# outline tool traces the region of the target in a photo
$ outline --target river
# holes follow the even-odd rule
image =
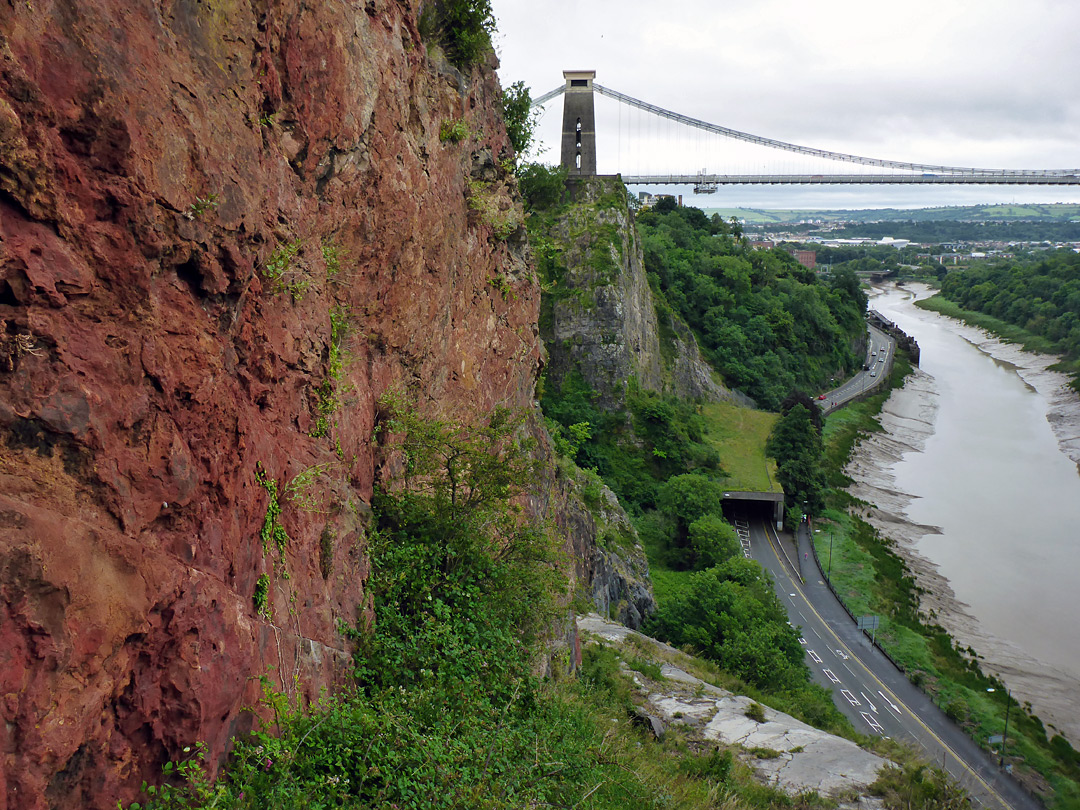
[[[847,470],[854,480],[851,493],[872,505],[865,517],[884,534],[893,538],[927,593],[922,602],[958,640],[985,658],[984,669],[1001,676],[1021,703],[1028,700],[1042,720],[1077,744],[1080,740],[1080,450],[1080,398],[1066,388],[1064,375],[1046,370],[1054,358],[1025,353],[974,328],[914,307],[914,300],[932,293],[923,285],[876,289],[870,305],[918,340],[922,366],[888,400],[880,416],[885,431],[860,443]]]

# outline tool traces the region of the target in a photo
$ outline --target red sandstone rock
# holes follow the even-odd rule
[[[8,4],[0,17],[0,709],[0,809],[115,807],[186,745],[204,739],[216,761],[232,735],[249,727],[261,677],[310,697],[342,676],[351,654],[334,627],[369,609],[363,518],[380,460],[371,440],[378,397],[390,386],[404,387],[429,408],[451,414],[529,404],[541,353],[535,328],[539,293],[516,238],[501,242],[466,200],[474,153],[505,155],[510,148],[497,114],[498,85],[490,68],[475,73],[460,93],[457,78],[430,60],[416,30],[417,3],[324,3],[205,4],[174,0],[38,0]],[[326,464],[315,493],[326,513],[306,512],[283,496],[286,580],[258,538],[269,498],[256,479],[257,464],[283,486],[305,468]],[[329,358],[330,311],[347,311],[346,364],[328,437],[311,438]],[[263,272],[276,250],[300,242],[284,281],[307,283],[303,295],[277,291]],[[439,141],[441,121],[464,117],[473,136],[459,145]],[[269,574],[272,620],[260,616],[251,597],[260,574]],[[484,193],[509,201],[506,179],[498,172]],[[323,245],[334,247],[342,271],[328,279]],[[507,278],[512,295],[489,282]]]

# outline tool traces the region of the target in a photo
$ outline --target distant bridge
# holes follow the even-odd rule
[[[891,170],[887,172],[829,173],[715,173],[622,175],[625,184],[691,184],[697,193],[712,193],[719,185],[748,184],[980,184],[1013,185],[1080,185],[1080,169],[987,169],[907,162],[865,157],[809,147],[750,134],[683,115],[602,86],[594,81],[596,71],[564,71],[565,84],[533,100],[533,107],[541,106],[559,96],[564,96],[561,162],[571,176],[596,175],[596,141],[594,93],[611,98],[627,106],[682,125],[737,141],[825,160]]]

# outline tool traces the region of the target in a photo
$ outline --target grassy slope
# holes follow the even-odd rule
[[[746,408],[727,401],[702,405],[700,410],[707,423],[707,442],[720,453],[721,467],[730,477],[723,482],[726,489],[742,491],[783,492],[775,477],[776,465],[774,460],[765,456],[765,443],[777,419],[778,414]],[[686,584],[693,572],[672,570],[662,564],[660,550],[646,548],[650,563],[650,572],[656,598],[661,603]]]
[[[722,468],[731,477],[724,482],[727,489],[745,491],[782,492],[782,488],[775,478],[776,466],[774,461],[766,457],[764,449],[767,438],[778,418],[777,414],[745,408],[729,402],[720,402],[703,405],[701,411],[708,425],[708,441],[720,454]]]

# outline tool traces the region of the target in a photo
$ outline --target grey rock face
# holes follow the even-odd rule
[[[543,336],[549,357],[548,378],[557,386],[570,373],[577,371],[598,394],[597,404],[606,409],[621,408],[629,381],[633,378],[642,390],[669,392],[682,398],[711,400],[731,399],[737,396],[716,381],[711,367],[703,361],[690,328],[666,312],[660,315],[645,271],[640,241],[624,197],[624,188],[616,178],[597,177],[575,182],[574,195],[578,201],[557,224],[552,236],[561,249],[561,272],[546,294]],[[667,320],[661,329],[659,317]]]

